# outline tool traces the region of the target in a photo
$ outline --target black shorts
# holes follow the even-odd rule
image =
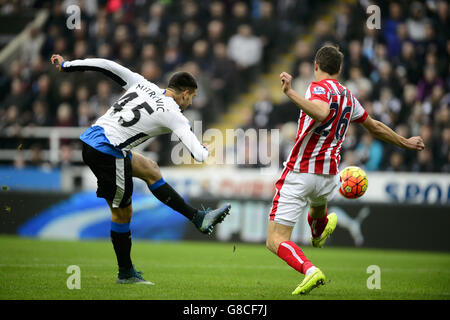
[[[82,141],[82,157],[85,164],[89,166],[91,170],[97,178],[97,197],[104,198],[112,202],[113,208],[123,208],[128,207],[131,203],[131,199],[133,188],[131,161],[131,153],[127,152],[125,158],[117,158],[111,155],[106,154],[95,149]]]

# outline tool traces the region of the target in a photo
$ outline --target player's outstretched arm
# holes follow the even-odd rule
[[[164,112],[161,118],[162,124],[171,130],[176,135],[189,151],[191,155],[196,161],[203,162],[208,158],[209,154],[209,145],[201,144],[200,142],[192,131],[189,123],[188,119],[181,115],[175,114],[169,114],[169,112]]]
[[[412,138],[406,138],[399,135],[383,123],[379,121],[375,120],[368,116],[365,121],[361,123],[363,127],[371,133],[374,137],[378,139],[395,145],[405,149],[420,151],[424,149],[425,147],[423,140],[420,136],[410,137]]]
[[[206,161],[209,155],[209,149],[208,145],[202,145],[192,131],[188,128],[179,128],[173,131],[190,152],[192,157],[197,161],[202,162]]]
[[[302,97],[294,91],[291,87],[292,76],[285,72],[280,73],[281,87],[286,96],[288,97],[308,115],[312,118],[317,122],[321,122],[325,120],[328,116],[330,112],[329,104],[325,102],[320,100],[316,100],[310,101]]]
[[[142,76],[129,70],[115,62],[106,59],[96,58],[68,61],[58,54],[53,54],[50,60],[52,64],[56,64],[56,68],[60,71],[66,72],[83,71],[97,71],[106,75],[123,87],[126,90],[136,83],[142,80]]]

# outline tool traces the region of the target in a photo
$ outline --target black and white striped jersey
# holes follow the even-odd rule
[[[191,130],[190,122],[182,113],[174,99],[165,95],[165,90],[160,88],[140,75],[112,61],[98,58],[79,60],[65,61],[61,64],[63,72],[84,71],[100,71],[121,85],[126,91],[113,106],[79,137],[85,142],[100,151],[120,157],[124,151],[128,151],[150,138],[167,133],[174,132],[191,153],[196,161],[205,161],[208,156],[209,152],[198,140]]]

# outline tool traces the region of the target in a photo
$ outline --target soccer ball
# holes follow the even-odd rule
[[[366,191],[368,187],[368,181],[366,173],[361,168],[354,166],[347,167],[340,172],[341,181],[341,185],[339,189],[340,194],[344,197],[350,199],[355,199],[361,197]]]

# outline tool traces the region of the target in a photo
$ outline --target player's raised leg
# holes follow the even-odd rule
[[[219,208],[214,210],[209,209],[201,210],[196,209],[189,205],[164,179],[156,162],[146,158],[140,154],[133,151],[132,154],[132,172],[134,177],[138,177],[146,182],[150,190],[156,198],[165,204],[186,217],[198,228],[200,232],[207,234],[211,233],[215,225],[223,221],[224,219],[229,213],[231,206],[229,203]]]
[[[273,221],[269,221],[268,231],[268,235],[266,243],[267,248],[283,260],[290,266],[299,272],[306,275],[305,277],[298,287],[291,294],[307,294],[313,289],[320,285],[323,285],[325,281],[325,277],[323,273],[309,261],[302,251],[294,242],[290,241],[291,233],[292,235],[293,226],[289,226],[277,223]]]
[[[308,213],[308,222],[310,226],[311,230],[311,242],[312,246],[320,248],[322,247],[328,237],[332,234],[336,227],[337,223],[337,215],[334,213],[327,215],[327,205],[326,204],[322,205],[316,206],[311,206],[310,210]]]
[[[111,201],[107,200],[108,204],[110,207],[112,215],[110,236],[117,259],[119,270],[118,277],[115,283],[124,284],[129,284],[136,283],[153,285],[153,283],[145,280],[142,276],[140,272],[135,270],[131,260],[131,253],[132,241],[130,227],[132,212],[132,204],[124,208],[113,208]]]

